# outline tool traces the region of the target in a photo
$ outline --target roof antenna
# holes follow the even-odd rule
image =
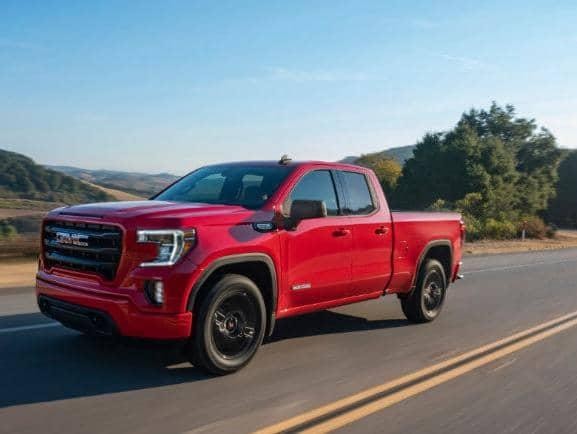
[[[286,154],[284,154],[278,162],[279,165],[287,165],[293,160]]]

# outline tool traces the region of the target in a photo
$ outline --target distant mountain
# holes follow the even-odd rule
[[[133,195],[146,198],[151,196],[160,191],[180,177],[167,173],[153,174],[149,174],[134,172],[129,172],[105,170],[92,170],[66,166],[45,166],[51,169],[90,183],[110,189],[123,191]]]
[[[11,199],[23,199],[71,204],[114,200],[111,196],[102,190],[91,186],[72,177],[36,164],[33,160],[26,156],[11,151],[0,150],[0,198]]]
[[[413,150],[415,149],[415,145],[410,145],[406,146],[398,147],[388,149],[383,151],[372,153],[370,154],[373,155],[385,156],[396,159],[402,166],[409,159],[413,157]],[[354,164],[360,156],[349,156],[340,161],[344,163]]]

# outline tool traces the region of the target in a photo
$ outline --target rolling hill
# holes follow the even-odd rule
[[[10,151],[0,150],[0,199],[41,201],[70,204],[113,200],[112,196],[101,190],[72,177],[36,164],[33,160],[26,156]]]
[[[390,157],[394,159],[402,165],[409,159],[412,158],[415,145],[407,145],[409,146],[404,146],[392,148],[382,151],[369,154],[374,155],[385,156]],[[340,161],[346,163],[354,164],[360,156],[349,156]]]
[[[149,197],[160,191],[180,177],[167,173],[155,174],[149,174],[134,172],[129,172],[105,170],[92,170],[66,166],[45,166],[48,168],[100,187],[104,187],[105,189],[120,190],[136,197]]]

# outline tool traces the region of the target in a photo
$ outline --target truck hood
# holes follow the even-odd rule
[[[108,202],[72,206],[58,209],[52,212],[51,215],[87,217],[104,219],[108,218],[121,220],[142,217],[150,218],[175,217],[208,217],[226,214],[247,213],[255,213],[240,206],[232,205],[220,205],[196,203],[186,203],[148,200],[144,201]]]

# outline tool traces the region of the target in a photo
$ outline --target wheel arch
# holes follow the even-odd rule
[[[417,262],[414,273],[411,288],[414,289],[417,279],[418,273],[420,272],[421,268],[427,259],[437,259],[443,266],[446,277],[446,285],[449,286],[451,280],[453,257],[453,247],[451,241],[446,239],[432,241],[426,244],[421,253]]]
[[[262,253],[246,253],[226,256],[218,259],[209,264],[194,284],[190,292],[187,303],[187,311],[194,311],[206,295],[212,286],[211,284],[215,282],[222,276],[226,274],[238,274],[246,276],[255,282],[262,294],[265,301],[265,305],[267,310],[267,327],[265,336],[269,336],[274,329],[278,299],[278,283],[276,270],[274,262],[269,255]]]

